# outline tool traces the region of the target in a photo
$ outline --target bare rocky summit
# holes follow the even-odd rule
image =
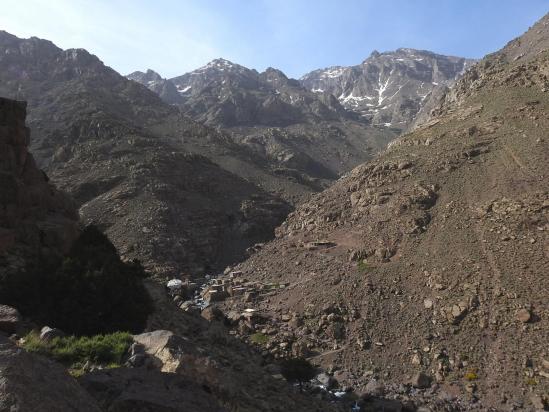
[[[346,67],[338,66],[313,71],[303,76],[300,80],[303,85],[315,93],[334,95],[344,107],[356,113],[376,125],[405,131],[432,94],[437,94],[451,86],[474,62],[470,59],[436,54],[428,51],[403,48],[391,52],[380,53],[375,51],[359,65]]]
[[[182,101],[182,99],[178,91],[172,82],[162,78],[159,74],[150,69],[145,72],[136,71],[126,76],[128,79],[133,80],[146,86],[160,96],[165,102],[172,104],[178,103]]]

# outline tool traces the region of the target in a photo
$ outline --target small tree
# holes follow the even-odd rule
[[[287,381],[291,382],[295,382],[299,383],[300,392],[302,391],[303,383],[309,381],[315,377],[316,373],[316,369],[310,362],[303,358],[292,358],[283,361],[281,365],[281,373]]]

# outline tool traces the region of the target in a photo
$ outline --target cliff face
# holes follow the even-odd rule
[[[25,126],[26,110],[26,103],[0,98],[0,260],[2,271],[23,266],[27,257],[31,255],[58,255],[66,251],[78,233],[78,215],[71,199],[49,183],[47,175],[37,167],[33,157],[28,150],[30,139],[30,130]]]

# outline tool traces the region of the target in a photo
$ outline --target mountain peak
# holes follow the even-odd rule
[[[219,70],[230,69],[240,65],[238,65],[226,59],[222,58],[216,58],[208,63],[200,69],[207,68],[214,68]]]
[[[137,81],[143,84],[155,82],[159,82],[165,80],[157,72],[151,69],[147,69],[146,72],[138,71],[132,72],[126,76],[128,79]]]
[[[400,48],[394,51],[379,52],[375,50],[359,65],[347,67],[333,67],[314,71],[302,77],[301,82],[305,87],[314,92],[326,92],[335,96],[344,107],[371,121],[376,125],[405,129],[423,105],[433,89],[438,86],[448,86],[460,75],[471,61],[463,58],[439,55],[429,51],[406,48]]]

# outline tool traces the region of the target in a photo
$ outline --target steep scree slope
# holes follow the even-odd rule
[[[406,383],[415,372],[424,371],[439,383],[440,397],[481,400],[475,407],[500,409],[529,408],[538,404],[549,389],[547,342],[549,338],[548,274],[549,270],[549,149],[547,135],[549,128],[549,52],[540,40],[519,59],[508,59],[508,48],[487,57],[450,92],[435,118],[418,130],[395,141],[388,150],[374,160],[353,170],[329,189],[301,205],[277,231],[277,238],[238,267],[249,280],[290,285],[260,296],[255,303],[240,303],[237,298],[227,303],[228,308],[253,305],[278,319],[288,313],[300,321],[276,324],[277,339],[287,342],[284,350],[276,349],[280,356],[296,347],[308,347],[317,362],[343,369],[345,382],[361,389],[373,376],[385,382]],[[547,40],[547,16],[522,37],[510,44],[522,44],[533,32]]]

